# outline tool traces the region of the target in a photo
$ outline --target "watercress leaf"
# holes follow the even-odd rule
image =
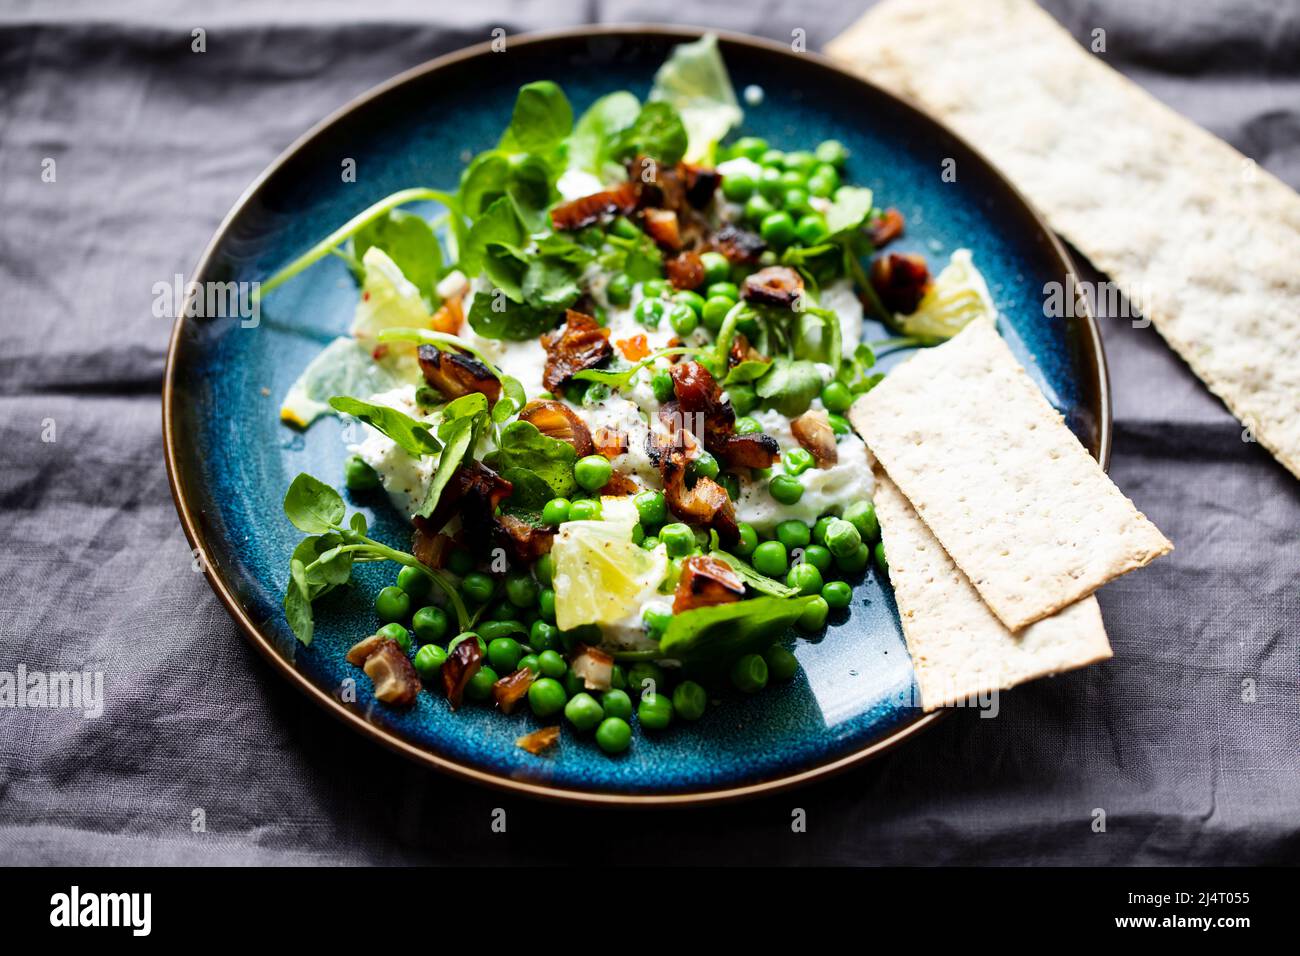
[[[290,564],[291,577],[286,589],[283,606],[288,624],[299,641],[305,646],[310,646],[314,635],[314,623],[309,586],[305,574],[305,566],[301,560],[293,558]]]
[[[502,476],[514,486],[508,501],[511,512],[524,512],[530,514],[539,514],[544,505],[555,496],[551,486],[535,472],[525,467],[511,466],[501,472]],[[521,514],[516,516],[525,517]]]
[[[828,364],[837,372],[842,359],[841,328],[838,317],[833,311],[810,306],[799,314],[793,350],[793,357]]]
[[[283,505],[285,513],[293,525],[307,534],[321,534],[329,531],[343,520],[346,512],[344,501],[336,490],[307,473],[300,473],[292,482],[286,494]]]
[[[538,255],[563,261],[578,266],[586,265],[596,259],[596,253],[590,248],[581,244],[565,233],[549,233],[536,240],[536,251]]]
[[[354,533],[358,535],[365,536],[368,530],[367,521],[364,515],[360,512],[354,512],[349,522],[349,526]]]
[[[523,301],[533,309],[553,312],[566,309],[573,305],[581,295],[576,268],[564,260],[538,256],[529,262],[525,271],[522,286]]]
[[[488,401],[486,396],[479,392],[472,392],[450,401],[443,410],[438,430],[440,437],[446,438],[452,424],[458,419],[485,416],[488,411]]]
[[[363,262],[365,253],[373,246],[383,250],[396,265],[406,279],[415,285],[431,308],[437,305],[439,298],[436,291],[436,286],[442,271],[442,251],[432,226],[421,217],[400,209],[392,209],[386,216],[372,220],[353,237],[353,254],[358,263]]]
[[[461,466],[473,443],[475,417],[462,417],[453,420],[448,427],[443,448],[424,500],[417,512],[418,516],[427,518],[432,515],[448,482],[457,469]]]
[[[680,115],[688,136],[688,145],[684,158],[689,162],[712,162],[716,145],[735,126],[744,119],[714,35],[709,34],[694,42],[679,44],[656,73],[650,99],[670,103]]]
[[[814,594],[805,597],[784,598],[764,596],[732,603],[695,608],[673,616],[660,643],[661,656],[686,662],[727,661],[744,654],[762,650],[781,637],[798,619],[808,605],[818,598]]]
[[[525,468],[535,473],[551,488],[552,496],[568,497],[577,486],[572,473],[577,452],[566,442],[543,435],[533,424],[516,420],[503,428],[499,437],[497,450],[484,459],[492,467],[500,473],[516,467]]]
[[[487,251],[492,246],[500,246],[520,259],[525,258],[522,249],[527,240],[527,234],[512,200],[507,196],[501,196],[493,201],[473,223],[469,230],[465,248],[461,250],[460,269],[468,276],[476,276],[482,272]]]
[[[505,186],[508,195],[514,203],[518,214],[530,232],[541,231],[548,223],[547,211],[556,193],[552,170],[543,160],[534,155],[514,158],[509,165]]]
[[[347,583],[352,574],[353,552],[344,552],[341,545],[335,545],[320,555],[308,575],[308,584],[322,584],[326,587],[312,597],[319,596],[326,589]]]
[[[836,191],[833,201],[824,215],[832,237],[859,228],[873,209],[873,195],[871,190],[863,187],[843,186]]]
[[[772,362],[765,360],[747,359],[740,362],[729,371],[723,382],[724,386],[749,383],[759,379],[770,367]]]
[[[755,382],[755,393],[783,415],[794,417],[806,411],[813,398],[820,392],[822,385],[821,376],[814,362],[805,360],[794,360],[781,356],[774,359],[768,371]]]
[[[687,149],[688,137],[680,115],[668,102],[652,102],[644,105],[632,125],[617,135],[617,141],[610,151],[622,161],[637,156],[650,157],[666,165],[673,165],[681,160]]]
[[[568,164],[570,168],[586,171],[605,181],[612,181],[625,173],[610,153],[610,144],[617,141],[618,135],[634,123],[640,111],[640,103],[636,96],[626,91],[617,91],[597,99],[578,120],[568,140]]]
[[[502,140],[502,148],[516,152],[545,153],[557,147],[571,132],[573,125],[572,108],[560,87],[552,81],[536,81],[522,86],[516,99],[510,124]]]
[[[524,298],[523,285],[528,263],[527,258],[512,248],[491,244],[484,252],[482,273],[509,299],[514,302],[522,302]]]
[[[559,324],[563,313],[538,309],[526,304],[514,302],[507,297],[495,295],[493,290],[483,290],[474,296],[468,316],[468,323],[474,331],[485,338],[524,341],[534,339]]]
[[[349,396],[336,396],[330,399],[330,404],[335,410],[357,418],[384,434],[410,455],[417,458],[438,453],[441,446],[432,433],[430,426],[414,419],[399,410],[386,406],[363,401]]]
[[[758,571],[742,559],[722,550],[711,551],[711,556],[721,559],[732,567],[750,588],[764,594],[780,598],[789,598],[799,594],[799,590],[767,576]]]
[[[466,168],[461,177],[459,192],[459,202],[463,211],[472,221],[477,220],[492,203],[506,194],[510,163],[507,154],[496,150],[489,150],[477,155]]]

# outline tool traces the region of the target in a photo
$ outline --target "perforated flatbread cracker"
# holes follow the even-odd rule
[[[889,572],[924,711],[966,702],[988,692],[1006,689],[1033,679],[1074,669],[1113,656],[1096,599],[1090,596],[1014,634],[1000,623],[889,477],[878,473],[875,504],[888,557]]]
[[[853,404],[849,417],[879,462],[998,618],[1014,632],[1083,598],[1114,577],[1144,565],[1173,546],[1117,488],[1048,403],[988,320],[978,319],[943,345],[921,350]]]
[[[943,118],[1000,166],[1061,233],[1119,285],[1210,389],[1288,469],[1300,477],[1300,259],[1300,195],[1216,137],[1175,113],[1091,54],[1030,0],[885,0],[829,45],[827,51],[882,85],[916,101]]]

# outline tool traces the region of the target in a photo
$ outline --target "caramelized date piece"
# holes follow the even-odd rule
[[[483,363],[472,357],[459,352],[444,351],[432,346],[421,345],[417,353],[420,367],[427,383],[449,400],[474,392],[479,392],[485,395],[490,403],[494,403],[500,398],[501,384]]]
[[[796,440],[813,456],[818,468],[829,468],[838,462],[837,446],[834,432],[830,425],[827,413],[823,410],[810,410],[791,422],[791,431]]]
[[[511,674],[497,680],[492,687],[492,697],[497,706],[503,713],[510,714],[520,699],[524,696],[535,679],[534,673],[527,667],[522,667]]]
[[[591,435],[586,425],[573,410],[561,402],[546,400],[534,400],[527,403],[519,414],[518,418],[534,425],[543,435],[566,442],[574,448],[578,458],[590,455],[594,449]]]
[[[727,258],[733,265],[738,264],[751,265],[757,263],[761,255],[766,249],[766,244],[759,235],[742,229],[734,225],[729,224],[720,228],[706,240],[707,245]]]
[[[492,539],[499,545],[504,548],[514,562],[521,564],[531,564],[543,555],[550,552],[553,542],[554,532],[546,528],[540,528],[510,514],[502,513],[494,517],[495,526],[493,530]]]
[[[744,435],[728,435],[724,441],[716,442],[715,456],[729,468],[769,468],[780,458],[780,446],[775,438],[764,433],[751,433]]]
[[[696,209],[703,209],[708,206],[722,181],[722,175],[714,169],[689,164],[682,162],[677,165],[676,171],[682,182],[686,201]]]
[[[561,329],[543,336],[541,340],[547,354],[543,375],[543,385],[549,391],[558,394],[577,372],[597,366],[608,359],[613,352],[607,329],[601,328],[594,318],[581,312],[568,310],[565,324]]]
[[[424,527],[417,525],[412,537],[412,554],[424,565],[429,568],[438,569],[443,567],[452,543],[448,536],[439,532],[431,532]]]
[[[719,559],[702,555],[697,555],[685,559],[682,563],[680,580],[675,591],[672,609],[674,614],[700,607],[738,601],[743,597],[745,589],[744,581],[730,565]]]
[[[793,309],[795,308],[804,291],[803,279],[794,269],[783,266],[771,266],[753,273],[744,280],[741,292],[741,298],[748,302]]]
[[[570,663],[570,669],[574,676],[583,680],[585,688],[589,690],[605,691],[611,688],[614,662],[612,656],[602,650],[579,644],[575,650],[576,652]]]
[[[470,637],[460,642],[449,654],[441,669],[443,688],[452,709],[458,709],[463,701],[465,687],[481,668],[483,663],[483,654],[476,638]]]
[[[694,290],[703,284],[705,280],[705,268],[699,255],[691,250],[679,254],[665,263],[665,274],[674,288],[681,290]]]
[[[646,232],[662,247],[669,250],[681,249],[682,243],[678,218],[676,213],[666,209],[658,208],[646,208],[642,214]]]
[[[890,254],[874,260],[869,277],[873,287],[884,305],[894,312],[900,314],[909,314],[915,311],[931,284],[928,268],[924,258],[914,254]]]
[[[611,189],[602,191],[561,204],[552,209],[550,215],[553,226],[560,231],[578,230],[594,224],[604,218],[618,214],[627,215],[636,210],[639,199],[639,191],[634,182],[628,182]]]
[[[520,748],[533,755],[540,755],[551,747],[558,741],[560,734],[560,726],[548,726],[532,732],[516,739],[516,745]]]
[[[417,673],[401,647],[392,639],[385,639],[381,645],[364,660],[363,669],[373,682],[375,697],[385,703],[400,707],[408,707],[414,703],[422,686]]]
[[[413,520],[417,528],[430,533],[441,530],[454,515],[459,515],[466,533],[465,539],[474,551],[481,553],[491,545],[496,508],[513,492],[513,485],[490,468],[476,460],[470,460],[456,470],[447,484],[433,513],[427,518],[416,516]]]
[[[897,208],[888,208],[880,216],[868,225],[868,235],[872,243],[877,249],[881,248],[901,236],[904,230],[904,218]]]

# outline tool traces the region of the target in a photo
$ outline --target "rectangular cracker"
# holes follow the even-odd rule
[[[998,621],[892,480],[878,471],[875,503],[888,559],[889,572],[924,711],[966,702],[980,695],[1110,658],[1112,654],[1096,599],[1088,596],[1014,635]]]
[[[1113,484],[1028,377],[990,321],[979,318],[943,345],[919,351],[853,404],[849,417],[875,456],[995,614],[1013,633],[1083,598],[1108,581],[1171,550],[1172,545]]]
[[[1230,146],[1174,112],[1105,64],[1105,53],[1092,54],[1030,0],[884,0],[827,47],[827,52],[889,89],[917,101],[951,125],[994,161],[1045,215],[1052,226],[1112,278],[1202,380],[1285,467],[1300,477],[1300,258],[1300,195]]]

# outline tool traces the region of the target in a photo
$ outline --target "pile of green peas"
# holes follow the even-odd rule
[[[757,177],[735,172],[723,178],[722,189],[728,201],[743,205],[745,219],[757,228],[764,241],[773,248],[782,249],[791,245],[814,246],[829,238],[830,230],[824,217],[813,209],[810,203],[811,197],[832,198],[841,185],[841,175],[848,156],[848,150],[838,141],[828,140],[819,144],[814,151],[800,150],[785,152],[771,148],[765,139],[745,136],[728,149],[728,157],[745,157],[759,164],[760,171]]]

